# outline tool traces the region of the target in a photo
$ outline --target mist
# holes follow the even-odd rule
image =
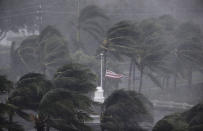
[[[171,131],[175,130],[190,131],[203,130],[203,115],[203,37],[203,0],[56,0],[0,0],[0,130],[39,131],[66,131],[70,130],[81,131],[113,131],[117,130],[124,131],[162,131],[166,130]]]

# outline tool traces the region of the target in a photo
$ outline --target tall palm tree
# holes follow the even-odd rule
[[[94,39],[99,42],[101,42],[101,36],[104,36],[105,32],[104,30],[105,30],[103,26],[101,21],[106,21],[110,18],[107,17],[102,9],[95,5],[89,5],[84,8],[81,11],[80,6],[80,0],[77,0],[77,20],[76,24],[75,21],[70,23],[72,23],[72,25],[74,25],[76,33],[76,38],[75,43],[76,49],[83,49],[84,51],[85,47],[84,44],[81,39],[81,31],[82,31],[89,34]]]
[[[184,22],[186,23],[182,23],[177,30],[177,38],[179,43],[177,49],[177,57],[184,63],[185,63],[184,67],[188,70],[188,74],[187,78],[188,82],[188,87],[191,87],[192,85],[192,74],[193,70],[199,70],[201,66],[201,62],[203,58],[202,56],[203,54],[202,50],[203,50],[202,38],[202,34],[201,30],[198,25],[193,24],[195,23],[189,22]]]
[[[104,50],[109,52],[113,55],[118,58],[123,58],[121,57],[126,56],[130,58],[131,62],[130,61],[129,78],[128,87],[130,90],[132,81],[135,86],[135,68],[137,67],[140,71],[140,81],[139,92],[141,91],[143,74],[146,67],[149,69],[152,69],[152,67],[156,67],[159,64],[161,64],[161,61],[166,54],[166,53],[163,49],[164,46],[160,43],[160,28],[155,22],[153,19],[145,19],[147,20],[143,20],[140,24],[135,23],[133,24],[127,21],[120,22],[113,27],[108,30],[107,34],[107,38],[102,46]],[[153,78],[153,74],[149,74],[150,77],[159,87],[160,85],[158,81],[154,76]]]
[[[144,20],[139,24],[140,30],[139,38],[137,40],[137,44],[135,45],[139,46],[134,50],[134,60],[137,67],[140,71],[140,79],[139,90],[137,91],[141,92],[143,75],[145,69],[148,68],[148,70],[152,70],[154,68],[158,68],[158,66],[162,64],[162,59],[167,55],[167,51],[164,49],[164,45],[161,42],[161,27],[158,25],[156,23],[153,19],[148,19]],[[153,78],[151,73],[150,75],[147,75],[154,81],[155,76]],[[157,80],[155,82],[157,85]],[[158,86],[160,86],[159,83]]]
[[[105,61],[103,62],[106,63],[106,57],[108,53],[109,54],[116,58],[116,59],[121,60],[123,59],[123,56],[127,56],[127,57],[131,58],[132,53],[133,53],[134,45],[135,40],[134,39],[137,34],[137,33],[134,28],[135,28],[133,24],[129,21],[122,21],[116,24],[111,28],[107,31],[106,38],[101,46],[101,48],[104,52]],[[128,87],[130,90],[131,78],[132,78],[131,76],[133,60],[131,59],[131,62],[129,72],[129,78]],[[105,63],[105,67],[106,67],[106,65]]]
[[[47,26],[40,34],[39,36],[33,36],[29,37],[23,41],[19,47],[15,50],[13,48],[15,47],[12,47],[11,53],[12,59],[12,68],[19,72],[18,74],[21,75],[25,74],[29,72],[33,72],[46,74],[48,76],[52,76],[56,69],[60,66],[69,61],[69,53],[67,47],[67,43],[63,38],[61,34],[58,30],[51,26]]]
[[[39,54],[38,58],[40,62],[42,68],[43,74],[47,74],[45,73],[48,72],[52,75],[55,73],[56,69],[63,65],[69,61],[70,61],[68,46],[68,44],[67,42],[62,35],[58,30],[51,26],[47,26],[40,34],[39,38],[38,49],[37,51]]]

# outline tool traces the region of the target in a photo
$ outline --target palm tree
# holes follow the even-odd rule
[[[17,82],[15,90],[12,93],[9,98],[9,102],[14,105],[24,110],[31,110],[37,113],[35,114],[30,114],[31,118],[35,123],[35,128],[39,131],[44,131],[45,129],[48,131],[50,127],[61,130],[73,130],[77,131],[81,130],[85,130],[89,131],[90,130],[84,123],[84,121],[90,119],[89,114],[92,112],[90,108],[92,103],[88,96],[87,98],[87,93],[94,90],[96,86],[95,83],[95,75],[91,73],[89,69],[79,64],[69,64],[57,70],[55,77],[53,84],[42,75],[37,73],[30,73],[25,75]]]
[[[153,19],[145,19],[147,20],[143,20],[140,24],[135,23],[133,24],[127,21],[120,22],[113,27],[108,30],[107,34],[107,38],[102,46],[104,50],[109,52],[116,57],[120,59],[124,56],[126,56],[130,58],[131,62],[130,61],[129,78],[128,87],[130,90],[132,81],[135,87],[135,68],[137,67],[140,71],[140,77],[139,92],[141,92],[143,75],[145,68],[151,69],[161,64],[161,61],[167,53],[164,49],[163,51],[164,45],[160,43],[160,28],[155,22]],[[154,74],[149,74],[151,75],[148,75],[159,87],[160,85],[158,81],[153,75]]]
[[[153,123],[153,119],[152,114],[150,110],[153,108],[151,102],[144,97],[144,96],[133,91],[129,91],[119,90],[113,93],[105,100],[104,105],[104,111],[102,114],[101,122],[101,126],[102,130],[113,131],[117,130],[120,131],[126,130],[131,131],[137,130],[139,131],[143,131],[145,130],[140,127],[139,123],[144,122],[148,122],[152,124]]]
[[[0,104],[0,130],[7,129],[9,130],[7,131],[11,131],[15,130],[18,131],[22,131],[24,130],[22,126],[18,123],[13,121],[13,117],[16,113],[19,117],[20,116],[26,119],[28,118],[28,117],[25,112],[24,112],[18,107],[10,103],[9,100],[6,100],[4,101],[1,99],[2,100]],[[13,83],[10,81],[4,76],[0,76],[0,95],[5,95],[8,97],[8,95],[13,89]],[[4,97],[6,96],[2,96]]]
[[[0,103],[0,131],[4,131],[6,129],[9,131],[14,131],[12,130],[19,131],[24,131],[23,127],[16,122],[13,122],[11,116],[10,118],[11,112],[10,113],[11,109],[13,109],[12,107],[7,104]],[[9,116],[9,118],[6,118],[6,116]]]
[[[81,38],[81,31],[85,31],[83,32],[87,33],[96,40],[96,41],[101,42],[101,36],[104,36],[105,32],[101,22],[99,21],[107,21],[109,19],[104,13],[104,11],[97,6],[95,5],[89,5],[84,8],[81,11],[80,8],[80,0],[78,0],[77,3],[77,21],[75,25],[75,21],[71,24],[74,25],[77,34],[76,35],[76,39],[75,43],[76,49],[85,49],[84,43],[82,43]]]
[[[50,126],[59,130],[67,130],[80,131],[78,130],[90,131],[91,129],[87,126],[84,123],[85,120],[90,120],[89,113],[93,113],[90,109],[91,105],[91,100],[87,97],[76,92],[73,92],[66,89],[58,88],[47,92],[47,93],[43,98],[40,103],[40,113],[45,115],[48,116],[47,124]]]
[[[189,22],[185,22],[187,23],[182,23],[179,27],[177,31],[177,38],[179,43],[177,49],[177,57],[184,63],[185,63],[184,67],[188,70],[188,87],[190,87],[191,89],[192,83],[192,74],[193,70],[199,70],[201,66],[201,62],[203,58],[202,56],[203,54],[202,49],[203,51],[202,41],[201,39],[202,35],[201,30],[198,25],[194,25],[196,24]]]
[[[37,111],[40,101],[45,94],[50,90],[54,88],[53,87],[52,83],[48,80],[46,80],[45,76],[37,73],[28,73],[21,77],[17,83],[16,82],[16,87],[14,91],[10,94],[9,99],[10,103],[11,103],[23,109],[32,110]]]
[[[119,60],[122,60],[124,55],[125,56],[129,57],[130,59],[133,52],[134,47],[133,46],[135,41],[134,39],[137,34],[137,33],[134,28],[136,27],[129,21],[122,21],[120,22],[116,24],[111,28],[107,31],[106,38],[101,46],[102,51],[103,50],[105,58],[104,61],[105,59],[104,63],[107,63],[106,62],[106,58],[107,54],[109,54]],[[131,82],[132,74],[131,76],[133,61],[131,58],[131,62],[129,72],[129,79],[128,86],[129,90],[131,86]],[[104,69],[106,66],[106,64],[105,65]]]
[[[39,55],[38,58],[41,65],[42,70],[43,74],[47,74],[45,73],[48,72],[52,75],[55,73],[56,69],[63,65],[69,61],[70,61],[69,53],[68,46],[67,48],[68,43],[66,42],[61,34],[58,30],[51,26],[47,26],[40,34],[39,39],[38,49],[37,51]]]
[[[164,46],[161,42],[161,27],[158,25],[156,23],[153,19],[147,19],[145,20],[144,20],[139,24],[140,30],[139,38],[137,40],[137,48],[135,48],[134,57],[135,65],[136,63],[137,67],[140,71],[140,77],[139,92],[141,92],[143,75],[144,71],[147,67],[149,71],[150,70],[152,70],[154,68],[159,68],[160,65],[162,65],[162,61],[165,56],[167,55],[167,51],[165,50]],[[153,74],[151,74],[147,73],[150,78],[153,78],[150,80],[152,80],[157,84],[157,79],[155,82],[154,79],[156,77],[152,77]],[[159,84],[157,85],[159,86],[161,85]]]
[[[5,93],[11,92],[10,91],[13,87],[13,83],[6,78],[6,76],[4,76],[0,75],[0,94]]]
[[[47,92],[53,88],[53,87],[50,81],[46,80],[44,76],[40,74],[34,73],[30,73],[21,77],[19,81],[17,82],[15,90],[13,91],[9,97],[9,103],[10,103],[24,110],[31,110],[38,113],[36,114],[38,115],[30,115],[35,117],[31,117],[34,118],[38,116],[40,117],[42,116],[38,114],[39,104],[42,98]],[[38,131],[43,131],[45,123],[45,121],[42,125],[44,126],[38,126],[42,123],[37,122],[38,119],[32,119],[35,120],[35,126],[37,130]],[[43,116],[43,119],[47,118]]]
[[[66,89],[72,91],[73,91],[84,94],[89,92],[93,92],[95,90],[96,86],[96,77],[87,67],[80,64],[74,63],[70,63],[58,69],[54,77],[54,82],[57,87]]]
[[[47,26],[40,34],[39,36],[33,36],[29,37],[23,41],[19,47],[15,50],[14,49],[13,44],[11,52],[12,64],[12,68],[19,72],[18,74],[21,75],[31,72],[42,73],[48,76],[52,76],[56,69],[57,68],[62,65],[68,61],[69,61],[69,53],[67,47],[67,43],[63,38],[63,37],[58,30],[57,30],[51,26]]]

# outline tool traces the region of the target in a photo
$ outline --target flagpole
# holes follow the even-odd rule
[[[101,80],[100,85],[102,89],[103,87],[103,53],[99,54],[101,55]]]

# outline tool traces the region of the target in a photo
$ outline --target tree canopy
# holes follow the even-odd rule
[[[70,60],[67,42],[66,42],[61,34],[58,30],[51,26],[47,26],[40,34],[39,36],[31,36],[24,40],[21,44],[16,50],[12,50],[12,66],[15,66],[15,71],[18,75],[22,75],[26,73],[31,72],[42,73],[50,77],[52,77],[55,72],[57,68],[70,61]]]
[[[153,121],[153,116],[152,118],[151,110],[153,107],[151,103],[144,96],[133,91],[129,91],[119,90],[113,93],[105,100],[104,105],[104,111],[101,117],[102,117],[101,124],[101,128],[104,130],[110,131],[119,130],[125,130],[132,131],[136,130],[140,131],[144,131],[145,130],[140,127],[139,123],[146,121],[151,122]]]

